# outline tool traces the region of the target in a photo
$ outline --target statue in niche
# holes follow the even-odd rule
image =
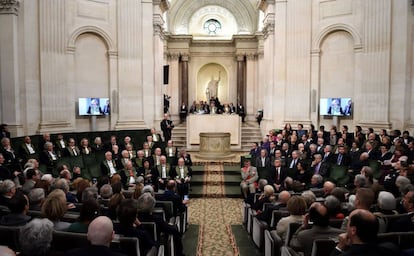
[[[218,96],[218,89],[219,83],[221,79],[221,71],[219,71],[219,75],[218,80],[214,80],[214,74],[208,84],[207,88],[206,89],[206,99],[208,100],[214,97],[215,98],[219,97]]]

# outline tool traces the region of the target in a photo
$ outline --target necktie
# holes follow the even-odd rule
[[[277,183],[279,183],[280,175],[280,168],[277,168],[276,182]]]
[[[315,174],[319,174],[320,164],[319,162],[315,168]]]
[[[342,156],[340,153],[338,156],[337,165],[340,165],[341,164]]]
[[[77,156],[77,152],[76,152],[75,148],[73,148],[73,152],[74,156]]]

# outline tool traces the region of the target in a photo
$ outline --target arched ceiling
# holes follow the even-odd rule
[[[257,29],[258,18],[259,12],[255,5],[257,0],[171,0],[171,7],[167,14],[168,31],[173,34],[189,34],[198,33],[198,31],[191,31],[190,23],[194,23],[194,14],[199,13],[202,8],[210,6],[215,6],[226,9],[233,17],[236,23],[237,30],[236,34],[254,34]],[[220,17],[219,12],[216,17]]]

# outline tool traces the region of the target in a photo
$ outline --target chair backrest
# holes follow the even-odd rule
[[[331,254],[334,249],[336,245],[336,243],[334,240],[328,239],[316,239],[315,241],[314,239],[311,256],[322,256],[331,255]]]
[[[413,248],[412,242],[414,241],[414,231],[410,231],[412,232],[394,232],[384,233],[378,234],[378,243],[389,242],[396,244],[399,248],[403,250],[406,249]]]
[[[384,215],[382,218],[385,220],[386,224],[386,232],[389,232],[391,227],[402,217],[406,216],[406,214],[396,214],[394,215]]]
[[[110,248],[118,251],[127,255],[134,256],[140,256],[140,249],[139,242],[138,238],[134,237],[120,237],[111,242]]]
[[[154,241],[159,241],[158,233],[157,232],[156,223],[154,222],[141,222],[141,226],[153,237]]]
[[[156,207],[162,207],[164,210],[167,218],[173,217],[174,215],[174,211],[173,202],[171,201],[163,201],[157,200],[155,206]]]
[[[8,246],[10,248],[15,251],[19,251],[19,243],[20,227],[10,226],[0,226],[0,245]]]
[[[290,215],[288,211],[273,210],[271,218],[270,227],[272,229],[274,229],[281,218],[286,217]]]
[[[154,208],[152,214],[155,215],[160,216],[165,222],[166,220],[166,216],[165,212],[163,208]]]
[[[289,247],[290,241],[297,230],[301,227],[302,223],[292,222],[293,223],[289,223],[285,240],[285,245]]]
[[[60,231],[54,231],[53,233],[53,237],[51,245],[51,249],[54,251],[61,252],[65,252],[72,249],[77,248],[82,248],[87,246],[91,244],[90,243],[87,238],[87,235],[84,233],[76,233]]]

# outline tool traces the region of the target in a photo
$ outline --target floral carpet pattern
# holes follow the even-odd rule
[[[231,225],[242,224],[241,210],[242,204],[242,199],[235,199],[225,198],[224,177],[223,164],[206,164],[205,166],[203,198],[191,199],[189,206],[189,223],[193,224],[200,225],[199,238],[197,252],[197,256],[209,255],[214,256],[223,255],[227,256],[234,255],[240,255],[231,229]]]

